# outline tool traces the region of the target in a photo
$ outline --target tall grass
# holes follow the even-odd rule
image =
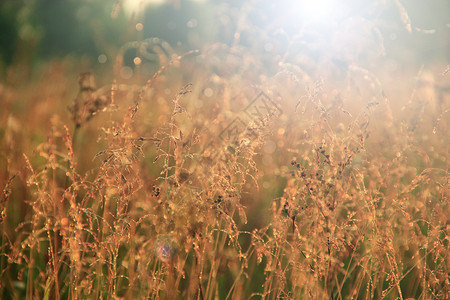
[[[14,79],[14,65],[0,87],[3,110],[0,115],[1,258],[0,293],[2,299],[379,299],[449,299],[448,121],[449,87],[445,64],[435,63],[387,75],[385,70],[370,61],[384,62],[381,32],[361,42],[360,49],[333,55],[319,47],[317,57],[309,52],[322,42],[321,32],[302,32],[292,36],[285,32],[287,43],[275,41],[280,32],[268,25],[258,28],[249,17],[259,9],[246,7],[237,24],[230,43],[206,43],[203,49],[179,55],[161,40],[145,40],[160,61],[157,71],[149,75],[145,64],[135,67],[133,77],[121,78],[124,48],[138,46],[143,40],[123,46],[109,72],[88,71],[69,58],[46,63],[38,76],[24,82]],[[270,42],[275,52],[270,54],[258,47]],[[222,12],[234,21],[235,9]]]

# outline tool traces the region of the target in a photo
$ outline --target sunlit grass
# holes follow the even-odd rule
[[[48,61],[27,80],[19,80],[20,63],[10,66],[0,87],[0,145],[1,273],[0,298],[5,299],[251,299],[445,299],[449,297],[448,266],[448,117],[449,93],[447,65],[438,61],[402,67],[402,57],[395,66],[394,54],[385,59],[385,44],[376,19],[347,20],[331,34],[309,29],[292,36],[261,16],[271,17],[264,6],[247,7],[242,16],[227,6],[221,11],[228,21],[218,26],[229,42],[204,42],[201,49],[180,53],[161,39],[140,39],[117,48],[117,56],[98,68],[70,57]],[[131,49],[137,53],[133,65],[127,64],[124,56]],[[408,34],[404,16],[397,25]],[[344,37],[354,48],[349,49],[336,37]],[[238,26],[232,30],[226,27],[234,21]],[[253,22],[256,14],[265,22]],[[323,48],[331,41],[336,48]],[[374,29],[372,37],[363,34]]]

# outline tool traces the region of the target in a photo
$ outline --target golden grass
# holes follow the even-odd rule
[[[236,45],[212,44],[199,51],[160,57],[160,70],[150,76],[136,69],[135,77],[125,80],[118,75],[122,62],[120,54],[109,74],[81,71],[70,59],[50,61],[37,77],[24,83],[8,76],[0,86],[1,105],[0,122],[1,251],[0,296],[4,299],[252,299],[445,299],[449,297],[448,116],[449,93],[445,65],[436,63],[391,79],[381,67],[370,71],[350,61],[344,71],[326,57],[310,70],[305,55],[286,51],[285,56],[270,56],[236,41]],[[265,32],[260,30],[253,38],[265,41]],[[99,81],[105,86],[97,88],[95,81]],[[144,83],[138,76],[151,78]],[[77,86],[76,73],[81,73]]]

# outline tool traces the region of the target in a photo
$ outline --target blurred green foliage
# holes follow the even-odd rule
[[[189,49],[199,45],[212,36],[209,24],[211,17],[203,11],[207,4],[191,2],[182,2],[180,8],[169,4],[160,5],[154,4],[148,5],[145,11],[141,12],[140,20],[136,20],[136,15],[128,14],[124,5],[119,6],[117,16],[112,17],[116,1],[112,0],[103,1],[75,0],[62,1],[48,0],[37,0],[35,1],[6,1],[0,5],[0,25],[2,29],[0,33],[0,51],[1,59],[7,66],[12,63],[18,46],[26,47],[28,55],[37,55],[38,60],[62,57],[68,54],[82,55],[94,58],[110,49],[116,49],[134,38],[136,21],[144,23],[143,33],[145,37],[161,37],[173,46]],[[38,44],[34,48],[29,46],[36,44],[36,39]]]
[[[41,0],[17,1],[5,0],[0,5],[0,59],[3,64],[10,65],[17,54],[33,56],[38,60],[60,57],[70,54],[95,58],[109,50],[112,54],[119,47],[136,38],[136,23],[143,23],[141,38],[151,38],[156,37],[166,41],[173,47],[184,51],[201,48],[205,44],[212,42],[232,43],[235,30],[238,24],[224,23],[218,17],[244,10],[249,4],[244,1],[168,1],[161,4],[142,1],[142,5],[130,11],[127,1],[107,0],[103,1],[81,0]],[[424,58],[430,59],[438,57],[449,59],[448,19],[446,13],[450,8],[450,2],[441,0],[428,3],[421,1],[408,1],[404,3],[412,23],[413,30],[412,35],[401,35],[391,32],[393,22],[399,23],[401,19],[393,1],[383,5],[392,6],[377,17],[384,22],[383,26],[391,36],[392,41],[404,48],[413,48]],[[281,30],[291,35],[300,30],[298,19],[305,18],[305,15],[298,15],[286,5],[280,4],[274,7],[272,1],[256,1],[253,5],[263,11],[270,12]],[[256,14],[249,14],[248,18],[252,23],[262,27],[275,21]],[[377,7],[369,0],[363,4],[358,2],[352,6],[351,12],[360,11],[371,12],[370,6]],[[243,35],[240,39],[242,44],[251,43],[252,37]],[[118,15],[112,17],[116,6]],[[391,40],[386,38],[385,42],[388,47]],[[417,35],[417,30],[424,30]],[[402,49],[392,49],[397,52]],[[321,33],[318,27],[317,33]]]
[[[0,4],[0,61],[6,64],[10,64],[13,59],[15,48],[15,44],[18,34],[18,27],[16,19],[17,11],[17,6],[10,2],[7,2]]]

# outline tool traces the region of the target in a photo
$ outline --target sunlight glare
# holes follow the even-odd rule
[[[341,16],[343,10],[342,9],[343,2],[340,2],[336,0],[315,0],[311,1],[300,1],[297,9],[302,10],[301,14],[305,16],[305,19],[311,22],[324,23],[332,22],[336,19]]]

